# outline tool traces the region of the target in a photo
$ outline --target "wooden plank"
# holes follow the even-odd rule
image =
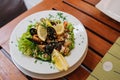
[[[86,14],[87,14],[92,17],[106,25],[109,25],[107,26],[111,27],[116,30],[120,32],[120,28],[118,27],[120,27],[120,23],[114,20],[107,16],[103,13],[97,9],[93,6],[90,5],[83,1],[73,0],[75,1],[71,0],[63,0],[66,2],[74,6],[81,11],[82,11]]]
[[[94,52],[92,50],[88,49],[88,52],[85,59],[84,58],[83,64],[87,66],[89,69],[93,70],[99,62],[101,59],[101,57]]]
[[[107,51],[108,49],[109,51],[109,49],[112,45],[106,41],[101,38],[97,36],[91,32],[87,30],[88,37],[88,41],[89,47],[90,47],[103,56],[104,56]]]
[[[93,70],[99,62],[101,59],[102,58],[98,55],[100,55],[104,56],[108,50],[109,50],[112,45],[107,42],[101,38],[94,34],[88,30],[87,31],[88,37],[88,41],[89,47],[93,49],[94,51],[95,49],[95,52],[90,49],[88,49],[88,52],[86,57],[84,61],[83,60],[83,64],[87,66],[89,69]]]
[[[101,0],[82,0],[85,1],[93,5],[95,5]]]
[[[5,57],[1,51],[0,52],[0,77],[1,79],[0,80],[27,80],[27,78],[12,64],[14,63],[12,63]]]
[[[4,49],[9,53],[10,52],[9,48],[10,50],[9,45],[9,39],[8,41],[1,45],[3,49]]]
[[[73,72],[67,76],[68,80],[74,80],[72,79],[77,80],[86,80],[86,79],[89,75],[89,73],[84,69],[80,66],[79,68],[78,68]]]

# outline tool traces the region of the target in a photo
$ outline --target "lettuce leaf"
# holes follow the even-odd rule
[[[18,41],[18,47],[21,52],[26,55],[32,55],[36,47],[36,45],[32,42],[27,39],[27,38],[31,38],[32,37],[29,31],[32,26],[33,25],[29,25],[27,31],[24,33],[23,34]]]

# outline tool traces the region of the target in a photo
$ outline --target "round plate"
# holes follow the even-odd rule
[[[26,32],[28,25],[33,24],[38,21],[42,18],[46,18],[47,17],[51,14],[51,15],[56,16],[56,14],[61,13],[66,17],[67,21],[72,23],[75,29],[74,28],[75,42],[75,48],[72,50],[70,55],[66,57],[65,57],[70,67],[74,66],[82,57],[84,55],[85,51],[88,46],[88,41],[86,31],[84,27],[80,21],[78,19],[71,15],[67,13],[60,11],[46,10],[48,11],[43,11],[35,13],[29,16],[24,19],[16,26],[11,35],[10,40],[10,52],[11,56],[17,64],[21,66],[23,68],[29,71],[40,74],[51,74],[60,72],[52,63],[46,62],[39,60],[38,60],[36,64],[35,61],[36,59],[29,56],[26,56],[24,55],[19,51],[17,46],[18,44],[17,42],[18,40],[24,32]]]

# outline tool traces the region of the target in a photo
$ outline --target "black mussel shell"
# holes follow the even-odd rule
[[[53,40],[57,38],[57,35],[55,29],[52,27],[47,27],[47,35],[48,39]]]
[[[31,36],[32,35],[37,34],[37,30],[35,28],[31,28],[30,31]]]

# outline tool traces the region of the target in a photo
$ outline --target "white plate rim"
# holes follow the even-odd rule
[[[82,34],[80,35],[85,35],[81,37],[85,39],[84,43],[85,41],[85,45],[83,45],[84,47],[82,51],[81,56],[80,55],[79,59],[77,59],[76,64],[78,60],[79,61],[79,60],[82,56],[84,54],[85,50],[87,47],[88,42],[86,30],[85,29],[81,22],[76,18],[73,16],[67,13],[60,11],[46,10],[47,11],[43,11],[35,13],[29,16],[24,19],[19,23],[18,24],[13,31],[11,35],[9,44],[10,46],[10,52],[11,56],[17,63],[18,64],[24,68],[25,69],[32,72],[42,74],[50,74],[57,73],[60,71],[56,69],[54,70],[56,71],[50,72],[44,72],[36,70],[32,69],[34,68],[30,69],[32,68],[30,67],[31,68],[28,68],[29,66],[26,66],[25,62],[23,65],[23,61],[20,60],[18,61],[17,58],[19,57],[15,58],[17,57],[13,55],[16,55],[14,51],[16,50],[12,48],[12,47],[16,48],[15,47],[17,44],[16,43],[13,45],[15,37],[17,37],[15,36],[19,34],[15,34],[17,33],[14,31],[17,31],[15,30],[20,31],[16,29],[19,29],[20,26],[23,22],[23,20],[26,24],[26,19],[29,19],[30,16],[30,19],[32,15],[32,17],[37,14],[49,12],[47,13],[51,12],[49,13],[53,12],[51,13],[55,12],[53,13],[60,12],[61,12],[67,15],[68,15],[74,19],[78,20],[76,21],[80,23],[76,26],[78,27],[79,25],[81,28],[79,29],[82,29]],[[78,31],[76,29],[75,33],[76,31],[76,35]],[[79,45],[80,44],[77,44],[77,48]],[[28,57],[26,57],[30,59],[32,58]],[[67,60],[69,57],[66,57]],[[33,57],[32,60],[35,60]],[[50,64],[53,66],[55,65]],[[20,63],[19,61],[20,61],[22,62]],[[71,68],[73,66],[72,64]],[[23,54],[22,57],[24,56]],[[31,63],[30,65],[31,66]]]

